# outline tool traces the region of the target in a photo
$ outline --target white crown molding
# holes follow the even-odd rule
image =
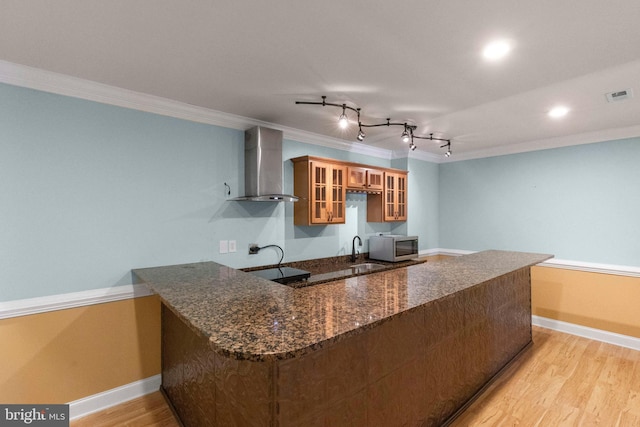
[[[439,155],[427,152],[419,151],[414,151],[394,150],[392,153],[392,157],[393,159],[410,157],[408,158],[416,159],[433,163],[442,163],[446,157],[443,155]]]
[[[0,60],[0,82],[8,84],[42,91],[131,109],[198,122],[242,130],[263,123],[259,121],[208,109],[152,95],[137,92],[49,71]]]
[[[570,323],[538,316],[532,314],[532,324],[541,327],[602,342],[632,349],[640,351],[640,338],[620,334]]]
[[[245,130],[254,126],[264,126],[281,130],[285,138],[301,142],[388,159],[391,159],[391,151],[357,143],[349,143],[342,140],[249,118],[200,107],[152,95],[132,91],[66,75],[0,60],[0,82],[8,84],[115,106],[197,122],[239,130]]]
[[[613,128],[609,129],[570,135],[561,137],[531,141],[469,152],[457,153],[453,156],[448,158],[440,158],[438,163],[446,163],[515,154],[542,150],[609,141],[638,137],[640,136],[640,125],[636,125],[622,128]]]
[[[282,130],[285,138],[296,141],[347,151],[365,155],[387,159],[392,159],[392,151],[355,142],[348,142],[343,140],[288,127],[284,127],[276,124],[267,124],[272,128]]]
[[[408,157],[435,163],[446,163],[534,151],[552,148],[621,139],[640,136],[640,126],[604,130],[541,140],[464,153],[456,153],[454,157],[447,157],[427,152],[398,150],[392,151],[363,144],[350,142],[288,127],[196,106],[173,100],[120,88],[75,77],[0,60],[0,82],[8,84],[111,105],[202,123],[241,130],[260,125],[282,130],[286,139],[387,159],[404,158]]]
[[[99,411],[106,409],[159,390],[161,385],[161,375],[154,376],[103,392],[86,397],[69,403],[70,419],[74,420]]]
[[[135,284],[137,285],[128,285],[69,293],[3,302],[0,302],[0,319],[10,318],[84,306],[142,297],[149,296],[153,294],[145,285]]]

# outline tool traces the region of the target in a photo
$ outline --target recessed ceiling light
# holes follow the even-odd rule
[[[511,51],[511,46],[509,42],[505,40],[497,40],[486,45],[482,53],[484,58],[490,61],[493,61],[501,59],[507,55]]]
[[[564,106],[557,106],[553,108],[548,112],[549,116],[553,118],[560,118],[564,116],[569,112],[569,108]]]

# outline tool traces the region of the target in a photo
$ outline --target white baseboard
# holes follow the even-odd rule
[[[640,338],[633,337],[597,329],[543,317],[532,315],[532,324],[541,327],[582,337],[640,351]]]
[[[84,398],[69,403],[70,419],[73,420],[91,414],[145,395],[159,390],[161,383],[161,375],[157,375],[145,379]]]
[[[433,256],[437,255],[452,256],[458,256],[470,254],[476,251],[460,250],[454,249],[432,248],[434,249],[421,250],[418,255],[425,256]]]

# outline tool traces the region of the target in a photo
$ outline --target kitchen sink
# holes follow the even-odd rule
[[[316,262],[319,260],[312,260],[312,262],[303,261],[281,266],[270,266],[261,269],[251,268],[242,270],[294,288],[300,288],[345,279],[356,276],[366,275],[372,273],[380,272],[422,263],[427,260],[410,260],[393,263],[381,261],[382,262],[368,262],[369,258],[361,256],[360,260],[350,261],[348,256],[344,256],[327,259],[327,262]],[[275,280],[273,277],[264,277],[264,275],[270,273],[269,270],[273,271],[277,270],[277,279],[283,276],[284,280]],[[284,270],[288,267],[292,268],[294,275]],[[305,273],[304,277],[299,276],[299,272]],[[311,274],[307,278],[306,274]]]
[[[351,265],[350,267],[354,273],[355,274],[357,274],[369,272],[386,267],[385,265],[374,263],[360,263],[362,264]]]

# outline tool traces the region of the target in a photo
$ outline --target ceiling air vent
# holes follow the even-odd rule
[[[634,97],[633,96],[633,90],[631,89],[627,89],[623,90],[609,93],[606,94],[607,101],[610,102],[615,102],[620,101]]]

